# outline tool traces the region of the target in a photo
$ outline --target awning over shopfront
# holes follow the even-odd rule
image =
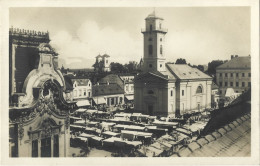
[[[102,104],[106,104],[106,102],[104,98],[105,97],[93,97],[93,99],[96,105]]]
[[[134,95],[128,95],[124,97],[129,101],[135,100],[134,99]]]
[[[90,105],[89,100],[78,100],[80,101],[76,101],[78,102],[76,103],[78,107],[87,106],[89,106]]]

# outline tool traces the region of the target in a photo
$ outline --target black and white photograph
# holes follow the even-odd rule
[[[160,5],[156,2],[149,5],[139,6],[132,5],[106,6],[99,5],[89,6],[60,6],[54,5],[40,6],[9,6],[4,31],[2,37],[2,43],[8,50],[1,50],[1,64],[5,58],[5,66],[0,73],[6,73],[3,79],[6,85],[1,85],[2,105],[6,100],[7,108],[2,110],[6,115],[5,131],[1,135],[7,138],[5,143],[5,154],[10,160],[24,158],[28,160],[38,158],[68,158],[72,161],[105,158],[128,158],[128,162],[140,158],[162,158],[176,161],[183,158],[208,157],[215,159],[222,157],[232,160],[241,159],[249,159],[259,154],[259,124],[259,43],[252,40],[253,12],[251,5],[207,5],[173,6]],[[252,161],[259,161],[259,156]],[[2,95],[3,90],[9,94]],[[256,4],[260,3],[252,0]]]

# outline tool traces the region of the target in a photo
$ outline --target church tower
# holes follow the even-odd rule
[[[163,18],[157,17],[153,11],[153,13],[147,16],[145,20],[145,29],[141,30],[144,36],[144,62],[143,71],[147,72],[148,71],[165,71],[165,57],[164,53],[165,53],[164,49],[165,45],[165,35],[168,31],[166,29],[162,28]]]

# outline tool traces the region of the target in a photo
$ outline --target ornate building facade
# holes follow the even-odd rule
[[[163,18],[159,17],[152,13],[145,20],[145,29],[141,30],[144,36],[144,60],[142,69],[142,73],[136,76],[134,82],[134,99],[135,111],[151,115],[170,116],[178,116],[194,111],[200,111],[211,106],[211,88],[212,78],[204,73],[195,68],[193,68],[187,65],[179,64],[166,64],[165,51],[165,37],[167,30],[163,28]]]
[[[48,33],[31,31],[18,29],[10,28],[9,33],[9,48],[10,46],[9,57],[10,61],[9,68],[10,71],[9,82],[10,87],[9,92],[9,153],[10,157],[63,157],[68,156],[70,143],[69,115],[69,111],[75,107],[75,103],[71,101],[72,86],[66,86],[68,85],[58,68],[58,55],[49,44],[49,37]]]

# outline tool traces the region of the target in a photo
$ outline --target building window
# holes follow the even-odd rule
[[[222,90],[218,91],[221,93],[219,94],[222,94]]]
[[[88,93],[88,97],[90,97],[91,93],[89,91]]]
[[[184,96],[184,90],[182,90],[182,96]]]
[[[225,81],[225,87],[229,86],[228,85],[227,81],[226,83]]]
[[[149,41],[152,41],[152,38],[149,38]]]
[[[90,84],[89,85],[90,87]]]
[[[152,25],[150,25],[150,31],[152,31]]]
[[[74,90],[74,97],[77,97],[77,90]]]
[[[82,96],[82,90],[79,90],[79,96]]]
[[[225,77],[228,77],[228,73],[225,73]]]
[[[236,77],[239,77],[239,73],[236,73]]]
[[[251,82],[248,82],[248,87],[251,87]]]
[[[245,82],[242,82],[242,87],[245,87]]]
[[[233,77],[233,73],[230,73],[230,76]]]
[[[149,51],[149,55],[152,55],[153,53],[153,46],[151,45],[147,46],[150,47],[148,49]]]
[[[202,87],[200,86],[199,85],[196,91],[196,93],[202,93]]]
[[[152,64],[149,64],[149,67],[152,68]]]
[[[126,91],[128,91],[128,84],[126,87]]]
[[[162,38],[160,38],[160,41],[162,41]]]
[[[236,87],[239,87],[239,82],[236,82]]]
[[[222,82],[219,82],[219,86],[222,87]]]
[[[222,73],[219,73],[219,76],[222,77]]]
[[[245,77],[245,73],[242,73],[242,77]]]
[[[161,30],[161,24],[160,22],[159,27]]]
[[[233,87],[233,82],[230,82],[230,86]]]
[[[160,64],[160,69],[162,66],[162,64]]]
[[[251,77],[251,73],[248,73],[248,77]]]
[[[160,47],[160,54],[163,54],[163,49],[161,44]]]
[[[153,90],[148,90],[148,92],[147,93],[151,95],[154,94]]]
[[[171,90],[171,96],[173,96],[173,90]]]
[[[106,63],[108,63],[108,60],[106,60]]]

